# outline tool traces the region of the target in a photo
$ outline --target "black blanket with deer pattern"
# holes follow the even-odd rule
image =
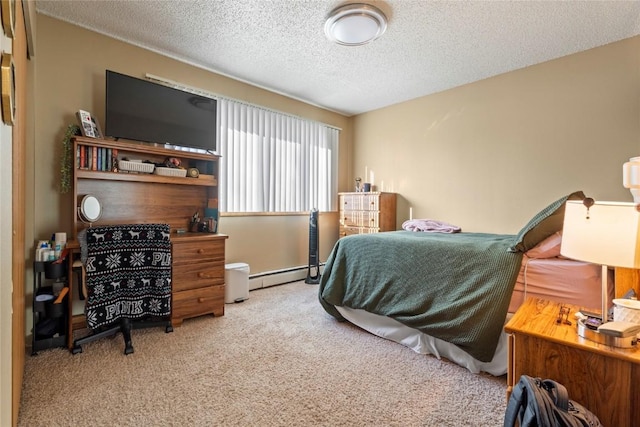
[[[86,259],[85,263],[87,295],[85,313],[88,327],[93,329],[112,324],[122,318],[139,319],[151,316],[166,317],[171,314],[171,247],[169,226],[165,224],[130,224],[126,225],[97,226],[86,229],[86,239],[79,239],[81,244],[86,244]]]

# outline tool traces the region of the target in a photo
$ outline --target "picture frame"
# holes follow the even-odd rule
[[[80,123],[80,127],[82,135],[86,137],[99,138],[103,138],[103,136],[99,123],[91,113],[85,110],[80,110],[76,113]]]

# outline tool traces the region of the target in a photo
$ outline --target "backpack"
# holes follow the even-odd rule
[[[548,379],[533,378],[522,374],[518,383],[514,388],[508,402],[504,420],[504,427],[515,427],[516,419],[521,427],[603,427],[600,421],[594,414],[578,403],[569,399],[566,388],[558,382]]]

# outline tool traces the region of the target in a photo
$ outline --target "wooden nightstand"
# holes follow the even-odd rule
[[[508,397],[521,375],[553,379],[563,384],[567,389],[571,399],[582,404],[597,416],[605,427],[630,427],[640,425],[640,352],[638,348],[624,349],[605,346],[585,339],[577,335],[575,313],[580,307],[567,305],[571,310],[569,318],[573,325],[557,324],[560,304],[530,297],[520,308],[505,326],[505,330],[509,335],[508,376],[507,374]]]

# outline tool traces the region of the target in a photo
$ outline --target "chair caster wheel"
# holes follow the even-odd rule
[[[134,353],[134,349],[132,345],[128,345],[125,347],[124,354],[127,355]]]
[[[78,345],[77,345],[72,348],[71,352],[73,355],[77,354],[82,353],[82,347]]]
[[[173,332],[173,326],[171,325],[167,325],[165,329],[165,333],[168,333]]]

